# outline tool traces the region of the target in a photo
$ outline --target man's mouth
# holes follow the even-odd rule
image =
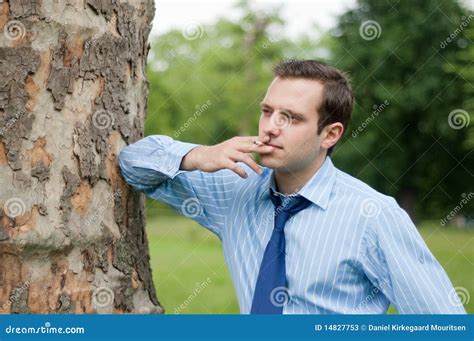
[[[268,145],[276,148],[283,149],[283,147],[272,143],[265,143]]]

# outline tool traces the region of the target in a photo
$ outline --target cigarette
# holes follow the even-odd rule
[[[254,144],[260,146],[264,145],[261,141],[255,140],[254,139]]]

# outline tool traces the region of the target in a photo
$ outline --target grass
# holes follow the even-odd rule
[[[159,299],[168,314],[239,314],[239,309],[230,276],[226,266],[220,242],[218,238],[193,221],[181,216],[169,215],[169,211],[160,209],[163,214],[159,216],[152,216],[148,218],[147,229],[150,246],[152,272]],[[464,287],[468,293],[474,293],[474,233],[455,229],[437,228],[435,223],[423,223],[420,232],[428,246],[445,270],[455,287]],[[464,304],[469,314],[474,314],[474,297]],[[389,313],[396,313],[394,308],[390,306]]]

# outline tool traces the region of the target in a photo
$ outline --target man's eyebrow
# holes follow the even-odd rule
[[[283,109],[283,111],[288,113],[296,118],[301,120],[305,119],[304,115],[287,109]]]

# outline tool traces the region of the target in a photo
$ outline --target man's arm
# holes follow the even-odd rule
[[[119,164],[125,180],[136,189],[157,200],[164,202],[173,207],[180,213],[193,219],[216,234],[220,237],[221,233],[232,197],[234,185],[242,177],[246,177],[246,172],[236,163],[240,161],[247,164],[250,169],[260,173],[260,168],[247,153],[263,149],[250,143],[243,144],[245,138],[236,138],[215,146],[203,146],[174,140],[168,136],[160,135],[146,137],[124,148],[119,155]],[[232,155],[237,157],[230,158],[226,155]]]
[[[395,307],[400,314],[462,314],[466,313],[446,273],[430,251],[413,223],[406,212],[398,206],[394,206],[383,209],[375,216],[371,225],[367,229],[364,237],[365,251],[364,267],[365,272],[374,285],[379,288]]]

